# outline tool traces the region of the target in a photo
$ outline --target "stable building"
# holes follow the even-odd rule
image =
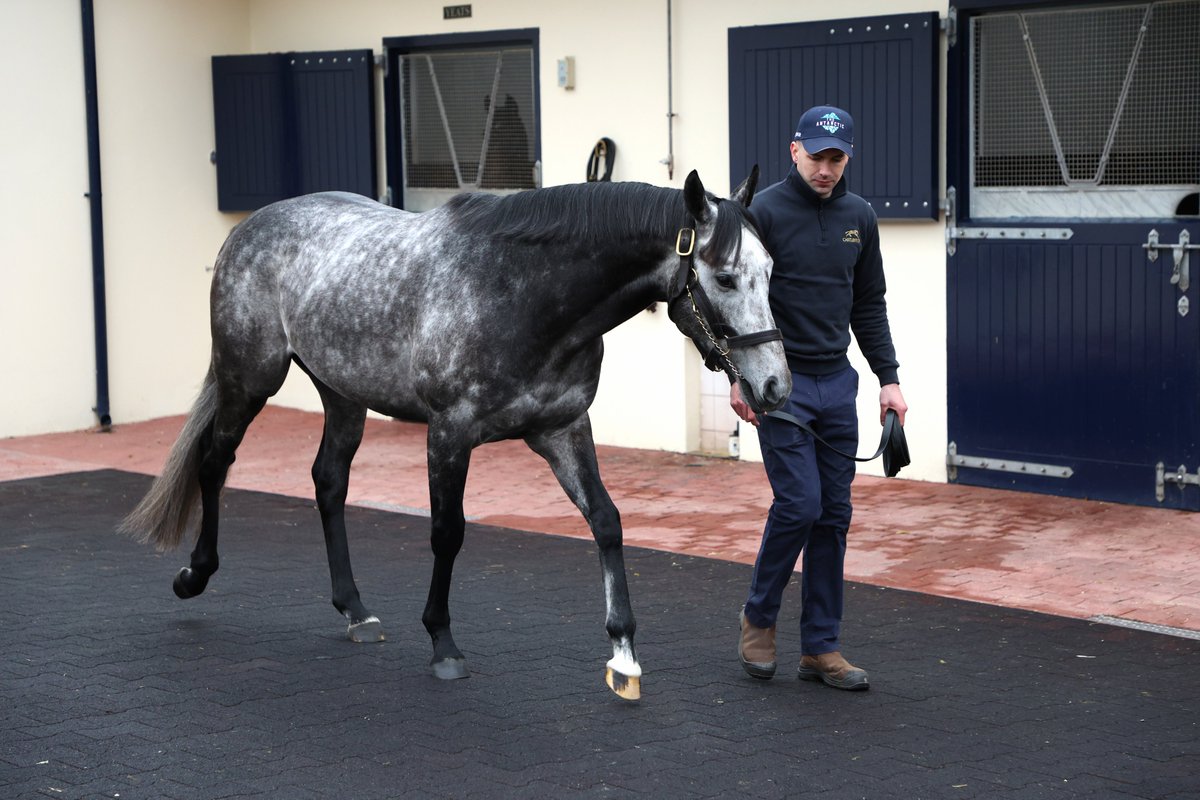
[[[217,251],[233,226],[266,202],[313,191],[343,188],[413,212],[434,207],[460,191],[510,192],[595,178],[678,186],[693,168],[717,194],[726,194],[758,163],[766,184],[784,177],[792,128],[803,109],[822,102],[845,107],[857,119],[857,153],[846,173],[852,190],[870,200],[880,219],[891,322],[910,416],[906,428],[914,462],[903,477],[1200,510],[1200,309],[1191,272],[1200,230],[1200,0],[1129,3],[847,0],[829,20],[826,5],[776,1],[740,5],[712,0],[619,1],[604,8],[529,0],[451,4],[414,0],[103,0],[8,0],[0,10],[0,76],[7,109],[0,131],[0,234],[5,246],[0,312],[6,392],[0,395],[0,436],[26,435],[184,413],[208,363],[208,282]],[[709,373],[661,308],[648,309],[606,336],[606,365],[591,420],[599,443],[757,458],[756,436],[728,410],[726,379]],[[874,378],[852,348],[861,377],[862,449],[873,443],[878,415]],[[274,402],[317,411],[320,399],[297,369]]]

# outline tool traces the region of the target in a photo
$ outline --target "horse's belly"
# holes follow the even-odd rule
[[[413,421],[424,421],[428,414],[412,385],[408,355],[382,348],[357,348],[343,344],[319,350],[303,347],[294,347],[295,354],[312,376],[346,399],[385,415]]]

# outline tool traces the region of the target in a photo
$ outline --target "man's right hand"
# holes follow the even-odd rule
[[[735,382],[731,385],[730,396],[730,405],[739,418],[757,427],[759,423],[757,416],[743,397],[739,382]]]

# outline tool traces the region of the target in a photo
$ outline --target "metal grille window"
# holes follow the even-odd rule
[[[535,146],[536,120],[532,47],[408,53],[400,56],[400,103],[404,157],[404,207],[416,211],[435,206],[462,190],[512,191],[533,188],[538,182]]]
[[[972,216],[1162,217],[1175,215],[1180,203],[1200,186],[1200,42],[1200,0],[1186,0],[1103,7],[1067,8],[1038,12],[989,14],[972,19],[972,107],[974,118]]]

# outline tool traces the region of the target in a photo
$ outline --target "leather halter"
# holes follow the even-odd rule
[[[705,366],[714,372],[725,371],[738,381],[743,380],[743,376],[728,356],[733,348],[752,346],[773,341],[781,341],[783,337],[778,327],[740,335],[734,327],[720,320],[699,279],[698,273],[694,265],[694,254],[697,237],[694,220],[688,219],[689,224],[678,231],[675,249],[680,259],[679,267],[672,282],[671,301],[686,293],[694,315],[708,341],[708,350],[703,353]]]

